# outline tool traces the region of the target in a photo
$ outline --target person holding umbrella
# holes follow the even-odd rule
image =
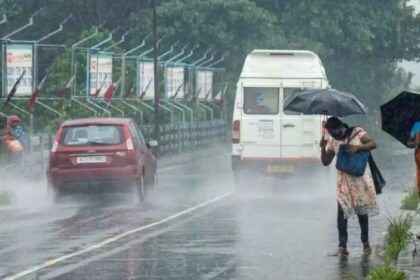
[[[338,183],[336,191],[336,196],[338,204],[337,221],[337,225],[339,237],[339,242],[337,255],[346,257],[349,253],[347,249],[347,242],[348,238],[347,227],[347,219],[357,214],[361,232],[361,239],[363,246],[363,251],[366,255],[372,252],[369,242],[368,216],[379,215],[379,209],[377,205],[375,187],[373,179],[369,165],[367,165],[364,174],[360,177],[338,170]],[[349,154],[351,155],[362,151],[369,152],[376,148],[376,143],[363,128],[357,127],[351,128],[339,119],[335,117],[330,117],[327,121],[325,127],[332,138],[328,141],[323,138],[320,143],[321,151],[321,161],[326,166],[330,165],[336,155],[338,155],[340,145],[346,145]]]
[[[366,152],[365,154],[376,148],[376,143],[363,128],[357,127],[350,127],[338,118],[356,114],[366,114],[365,106],[352,94],[329,88],[325,89],[315,89],[303,91],[292,96],[285,100],[283,109],[287,110],[311,115],[315,114],[327,116],[334,116],[327,119],[324,128],[331,137],[327,140],[323,136],[320,142],[321,152],[321,161],[326,166],[330,165],[335,157],[340,158],[339,153],[343,145],[346,149],[348,155],[354,155],[360,152]],[[348,234],[347,229],[348,218],[357,215],[361,231],[361,239],[363,246],[363,253],[370,254],[372,250],[369,241],[368,216],[378,215],[379,211],[376,200],[376,191],[375,187],[376,183],[372,174],[378,174],[379,170],[371,165],[373,159],[364,158],[370,160],[369,164],[363,165],[360,172],[357,176],[344,171],[339,170],[337,165],[337,171],[338,181],[336,191],[336,198],[338,203],[337,220],[337,225],[339,238],[338,251],[333,255],[346,256],[349,254],[347,247]]]
[[[416,121],[410,133],[410,137],[406,145],[410,148],[415,148],[415,153],[416,173],[416,182],[418,194],[420,200],[420,121]],[[420,233],[416,234],[416,239],[420,239]],[[420,201],[419,204],[417,208],[418,210],[420,207]]]
[[[407,146],[410,148],[414,148],[415,150],[416,175],[417,179],[416,182],[418,193],[420,199],[420,121],[417,121],[413,126],[411,131],[409,140],[407,142]],[[420,204],[419,202],[419,206],[420,208]]]
[[[403,91],[402,92],[387,102],[381,105],[381,112],[382,130],[384,131],[396,139],[400,143],[408,148],[415,148],[415,161],[417,169],[417,187],[420,199],[420,122],[420,94],[415,92]]]
[[[390,100],[380,106],[381,112],[382,130],[390,135],[402,144],[408,148],[415,148],[415,157],[417,182],[416,183],[420,199],[420,109],[420,94],[416,92],[403,91]],[[417,239],[420,239],[420,234],[416,234]],[[420,202],[418,207],[420,207]]]

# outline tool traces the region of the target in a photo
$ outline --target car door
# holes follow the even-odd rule
[[[141,170],[145,164],[145,159],[144,152],[142,148],[142,145],[140,137],[138,134],[137,130],[136,130],[134,125],[131,121],[128,126],[133,140],[133,148],[135,156],[137,163],[138,169]]]
[[[137,125],[133,122],[131,124],[131,129],[133,130],[133,134],[138,140],[139,145],[140,155],[143,159],[145,167],[146,172],[145,176],[148,181],[153,180],[154,176],[156,172],[156,158],[147,146],[147,144],[140,130]]]

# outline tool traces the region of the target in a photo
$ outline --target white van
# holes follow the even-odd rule
[[[320,166],[320,153],[319,142],[321,138],[321,116],[312,116],[283,111],[283,102],[288,96],[305,89],[327,88],[329,85],[324,68],[320,59],[315,53],[309,51],[291,50],[254,50],[247,56],[238,82],[234,108],[232,128],[232,166],[235,176],[246,167],[266,173],[288,174],[295,173],[303,166],[314,165]]]

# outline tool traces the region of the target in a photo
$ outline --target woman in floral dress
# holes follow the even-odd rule
[[[363,176],[359,177],[337,170],[338,174],[338,181],[336,193],[338,204],[337,227],[338,227],[339,241],[338,255],[343,256],[348,255],[347,244],[348,235],[347,230],[347,219],[357,214],[361,230],[361,240],[363,244],[363,252],[367,254],[371,254],[371,248],[369,244],[368,229],[368,216],[373,216],[379,214],[379,209],[377,205],[375,187],[369,165],[367,165]],[[323,138],[320,143],[321,149],[321,161],[325,166],[330,165],[338,151],[340,145],[347,145],[349,154],[353,154],[361,151],[365,151],[369,152],[376,148],[376,144],[363,128],[357,127],[351,128],[336,117],[331,117],[326,122],[325,127],[332,139],[327,140]]]

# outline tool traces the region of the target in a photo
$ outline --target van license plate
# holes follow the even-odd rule
[[[77,157],[77,162],[78,164],[95,163],[106,163],[106,156],[90,156],[88,157]]]
[[[293,166],[275,165],[270,165],[267,167],[267,171],[270,173],[290,173],[294,172],[294,168]]]

